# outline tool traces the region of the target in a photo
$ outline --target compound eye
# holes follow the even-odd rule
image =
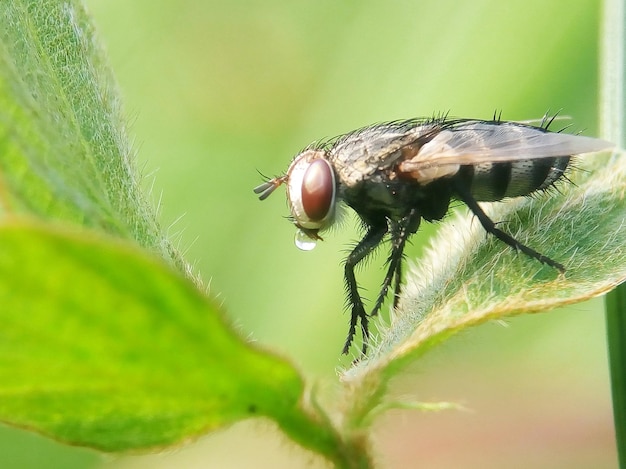
[[[334,220],[336,199],[336,190],[335,175],[331,164],[326,160],[324,151],[318,150],[306,150],[295,157],[290,166],[287,173],[287,198],[294,224],[306,234],[314,239],[320,239],[312,234],[325,229],[332,224]]]
[[[328,216],[332,209],[335,195],[335,181],[334,174],[329,162],[323,159],[317,159],[310,163],[303,176],[301,194],[301,200],[303,209],[310,221],[315,222],[321,221]]]

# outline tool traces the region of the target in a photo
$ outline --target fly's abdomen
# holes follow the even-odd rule
[[[477,201],[496,201],[509,197],[515,197],[528,195],[538,190],[547,189],[562,177],[570,162],[570,156],[549,157],[498,163],[484,163],[465,166],[461,172],[469,185],[471,193]]]

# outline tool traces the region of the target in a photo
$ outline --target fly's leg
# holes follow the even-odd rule
[[[563,265],[521,243],[510,235],[497,228],[495,224],[480,207],[477,202],[468,190],[461,184],[456,184],[455,188],[457,193],[461,199],[477,217],[486,231],[516,250],[519,250],[530,257],[535,259],[558,270],[562,273],[566,271]]]
[[[398,263],[396,271],[394,275],[395,276],[394,295],[394,300],[393,304],[394,310],[398,305],[398,301],[399,303],[401,289],[402,273],[402,262]]]
[[[362,354],[366,354],[369,336],[368,319],[361,299],[358,290],[356,279],[354,272],[355,266],[373,251],[376,246],[380,243],[387,232],[388,228],[386,222],[384,224],[371,226],[364,237],[347,257],[345,264],[345,281],[349,304],[351,309],[351,315],[349,331],[342,353],[347,354],[352,343],[356,330],[357,324],[360,318],[363,338]]]
[[[394,277],[395,277],[394,292],[394,307],[397,305],[400,287],[403,255],[403,251],[408,237],[417,230],[420,219],[414,208],[410,213],[398,222],[393,224],[391,230],[391,252],[387,262],[388,268],[382,284],[381,289],[374,307],[370,316],[375,316],[381,308],[389,288]]]

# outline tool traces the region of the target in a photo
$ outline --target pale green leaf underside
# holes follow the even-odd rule
[[[34,215],[40,218],[69,221],[135,240],[185,271],[186,267],[158,226],[154,212],[142,195],[133,164],[133,156],[125,130],[116,86],[98,43],[93,38],[93,28],[80,2],[11,0],[0,3],[0,211]]]
[[[269,415],[275,418],[294,410],[302,390],[301,379],[286,362],[243,345],[241,339],[226,328],[215,305],[202,295],[184,278],[128,245],[88,233],[76,234],[15,222],[0,226],[0,393],[0,420],[44,432],[64,441],[109,450],[135,449],[172,444],[242,418],[258,415]]]
[[[610,160],[599,155],[587,155],[579,164],[589,161],[595,163],[589,172],[579,171],[573,174],[575,184],[561,184],[558,188],[561,193],[544,194],[532,199],[522,199],[488,207],[492,219],[504,222],[501,226],[517,239],[565,265],[567,271],[563,276],[557,271],[512,250],[493,237],[487,237],[479,222],[467,214],[457,215],[443,223],[428,253],[411,267],[399,307],[393,314],[389,324],[380,324],[378,342],[368,359],[359,363],[343,375],[354,403],[351,413],[351,421],[357,424],[382,397],[387,381],[407,364],[447,338],[463,329],[486,321],[524,313],[537,312],[581,301],[605,293],[626,279],[626,155],[617,152]]]

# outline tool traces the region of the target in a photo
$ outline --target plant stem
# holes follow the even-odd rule
[[[624,148],[624,118],[626,103],[624,99],[624,52],[624,28],[626,24],[626,12],[624,0],[604,0],[603,7],[600,76],[601,91],[600,104],[600,112],[601,132],[603,137],[615,143],[620,147]],[[607,337],[611,379],[615,430],[619,464],[620,468],[626,468],[626,284],[621,284],[606,296],[606,315]]]
[[[609,356],[612,385],[613,406],[616,438],[620,468],[626,468],[626,393],[626,381],[625,377],[626,363],[626,339],[626,289],[623,284],[607,295],[606,300],[606,315]]]
[[[336,469],[370,469],[374,467],[368,451],[369,446],[365,436],[361,437],[355,434],[342,435],[334,428],[330,420],[324,415],[322,410],[317,406],[305,409],[302,405],[276,420],[282,431],[298,444],[322,456],[331,461]]]

